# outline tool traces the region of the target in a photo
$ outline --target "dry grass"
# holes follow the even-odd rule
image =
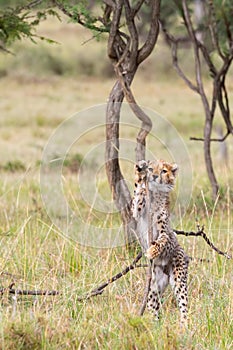
[[[2,349],[185,349],[229,350],[233,347],[232,329],[233,297],[232,262],[218,256],[200,239],[179,237],[187,252],[192,256],[211,259],[210,263],[191,262],[189,277],[190,321],[189,330],[181,335],[178,324],[178,312],[170,291],[166,293],[161,321],[156,324],[147,312],[143,317],[137,317],[142,296],[145,274],[144,269],[136,269],[108,288],[103,295],[86,302],[78,302],[77,297],[89,291],[131,262],[136,253],[134,249],[129,251],[123,247],[112,249],[93,249],[82,246],[66,237],[51,221],[46,212],[41,199],[39,173],[43,149],[52,132],[66,119],[77,112],[105,102],[115,80],[81,75],[69,76],[26,72],[15,66],[15,70],[1,79],[0,92],[1,125],[0,134],[0,166],[20,160],[27,170],[13,173],[8,169],[2,171],[0,190],[1,285],[7,287],[14,281],[17,288],[59,290],[61,294],[55,297],[20,297],[14,298],[6,293],[2,296],[0,332]],[[194,173],[192,199],[185,216],[177,219],[179,228],[194,229],[196,217],[205,225],[207,233],[220,249],[232,252],[232,229],[233,225],[232,204],[232,182],[229,169],[216,157],[215,166],[224,188],[221,196],[215,204],[211,202],[209,186],[205,173],[201,144],[189,141],[189,136],[197,136],[201,134],[203,120],[200,100],[171,74],[170,79],[162,75],[156,77],[148,75],[145,67],[134,81],[133,89],[139,103],[158,112],[171,122],[177,129],[188,148]],[[62,179],[66,198],[78,217],[82,217],[82,224],[77,227],[77,235],[82,235],[84,222],[101,229],[119,227],[119,217],[96,210],[97,200],[93,194],[88,181],[96,175],[96,190],[100,197],[112,202],[103,168],[98,168],[104,158],[102,148],[93,150],[93,144],[98,145],[104,141],[104,127],[85,132],[68,153],[77,153],[88,160],[82,170],[84,185],[93,202],[88,203],[83,197],[75,174],[65,170]],[[75,26],[62,24],[60,29],[51,21],[44,26],[46,35],[64,43],[63,55],[80,35]],[[148,146],[154,153],[167,157],[170,152],[152,137],[148,140]],[[133,183],[133,164],[125,160],[122,164],[128,182]],[[122,129],[122,138],[134,141],[136,129],[129,127]],[[129,154],[133,153],[134,145],[130,143],[122,148]],[[232,164],[232,144],[228,140],[229,164]],[[96,115],[96,123],[104,123],[104,113]],[[99,50],[97,43],[92,49],[90,56]],[[81,41],[87,40],[87,33],[81,32]],[[14,59],[5,64],[13,67]],[[55,173],[50,173],[52,185]],[[81,125],[86,126],[84,118]],[[217,144],[214,153],[218,152]],[[127,112],[123,119],[127,119]]]

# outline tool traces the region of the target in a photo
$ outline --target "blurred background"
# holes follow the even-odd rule
[[[12,44],[9,49],[11,53],[1,52],[0,56],[1,122],[1,148],[7,150],[0,156],[3,167],[9,161],[22,161],[25,167],[40,160],[43,147],[50,134],[62,121],[81,110],[107,101],[109,93],[115,81],[114,71],[111,63],[107,55],[107,41],[106,35],[94,37],[91,32],[77,24],[72,23],[62,14],[60,19],[50,16],[39,25],[36,35],[50,39],[52,43],[35,37],[35,43],[29,39],[18,41]],[[172,65],[170,50],[161,34],[152,55],[143,63],[135,77],[132,87],[137,100],[140,105],[153,109],[172,123],[185,141],[192,158],[194,172],[202,172],[200,165],[203,161],[203,142],[189,141],[189,137],[203,137],[204,113],[199,96],[189,89],[177,75]],[[216,171],[225,172],[232,162],[232,141],[229,137],[225,143],[212,143],[214,164]],[[192,50],[185,47],[179,51],[179,59],[184,71],[190,78],[194,80],[194,71]],[[213,138],[224,134],[224,130],[221,118],[217,116],[213,130]],[[232,105],[232,69],[227,78],[230,105]],[[15,1],[7,2],[1,1],[0,5],[3,10],[5,6],[20,4],[25,2]],[[203,71],[207,93],[211,86],[207,71]],[[104,123],[105,116],[101,119]],[[104,140],[104,134],[100,138]]]

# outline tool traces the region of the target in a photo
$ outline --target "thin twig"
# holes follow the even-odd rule
[[[212,0],[210,0],[207,2],[209,11],[208,15],[210,19],[209,23],[209,27],[211,35],[211,39],[214,46],[220,57],[221,57],[224,61],[225,57],[220,47],[218,31],[217,27],[217,23],[215,9],[214,4]]]
[[[185,82],[189,88],[198,93],[200,93],[198,88],[185,74],[181,68],[179,64],[178,55],[177,51],[178,47],[179,39],[175,38],[173,35],[168,32],[163,23],[164,22],[160,22],[161,27],[166,40],[170,47],[171,48],[172,60],[173,65],[176,70],[178,74]]]
[[[225,141],[225,140],[228,136],[230,133],[228,130],[227,133],[221,138],[211,138],[210,141],[213,142],[221,142]],[[190,140],[199,141],[204,141],[204,138],[192,137],[190,137]]]
[[[6,48],[3,43],[0,42],[0,50],[4,51],[5,53],[10,54],[14,56],[15,56],[15,54]]]

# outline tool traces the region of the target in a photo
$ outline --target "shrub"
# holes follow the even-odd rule
[[[14,173],[16,172],[25,171],[26,169],[25,165],[23,164],[21,160],[15,160],[13,161],[9,161],[5,164],[2,167],[3,170],[6,171]]]

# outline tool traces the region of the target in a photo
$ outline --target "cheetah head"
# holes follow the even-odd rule
[[[162,160],[157,160],[153,161],[149,161],[147,171],[148,175],[147,176],[150,190],[155,191],[168,192],[172,190],[174,188],[175,182],[176,177],[178,172],[178,168],[177,164],[173,163],[169,163]]]

